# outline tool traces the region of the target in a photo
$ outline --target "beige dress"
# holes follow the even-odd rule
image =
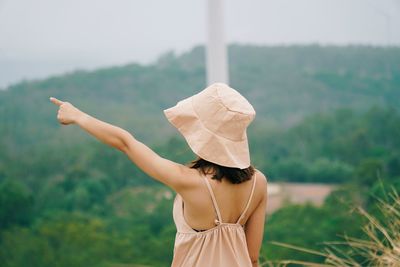
[[[171,267],[250,267],[252,266],[247,246],[246,238],[243,226],[239,223],[245,215],[249,207],[254,191],[256,177],[254,174],[252,188],[245,208],[236,223],[224,223],[221,218],[221,214],[212,189],[208,180],[205,176],[203,178],[210,194],[217,217],[215,221],[216,226],[207,230],[199,232],[191,228],[187,223],[183,215],[183,201],[181,196],[177,194],[174,201],[173,210],[173,217],[177,230],[174,248],[174,255]]]

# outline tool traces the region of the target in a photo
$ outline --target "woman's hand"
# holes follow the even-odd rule
[[[60,123],[64,125],[67,125],[77,123],[77,121],[85,115],[85,113],[84,113],[75,107],[70,103],[68,102],[64,102],[53,97],[50,97],[50,101],[59,107],[57,118]]]

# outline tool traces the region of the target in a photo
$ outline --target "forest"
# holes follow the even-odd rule
[[[0,261],[4,267],[30,266],[37,267],[98,266],[103,267],[170,266],[176,229],[172,220],[172,204],[175,193],[144,174],[122,154],[93,139],[75,126],[60,126],[56,119],[56,109],[47,99],[52,96],[72,103],[89,114],[126,129],[161,155],[172,160],[185,164],[194,159],[194,155],[178,132],[167,121],[161,111],[205,87],[204,48],[200,46],[180,55],[168,51],[149,65],[131,64],[90,71],[79,70],[43,80],[23,81],[0,91]],[[338,189],[328,196],[322,206],[287,204],[267,217],[261,256],[261,262],[290,259],[324,262],[322,257],[274,245],[275,241],[316,249],[324,242],[338,240],[343,234],[361,238],[365,235],[361,228],[366,219],[353,210],[358,204],[379,218],[378,200],[386,197],[392,189],[400,189],[400,48],[382,48],[363,46],[259,46],[229,45],[231,86],[239,91],[254,105],[257,115],[248,130],[252,164],[267,176],[269,181],[338,184]]]

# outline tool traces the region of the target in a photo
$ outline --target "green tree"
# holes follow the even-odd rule
[[[31,221],[33,214],[32,215],[33,207],[33,197],[30,191],[21,183],[14,180],[9,179],[4,181],[0,184],[0,230],[9,227],[13,225],[28,225]]]

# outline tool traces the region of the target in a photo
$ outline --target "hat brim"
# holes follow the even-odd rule
[[[192,104],[192,97],[190,97],[180,101],[173,107],[164,110],[163,112],[168,120],[183,136],[194,153],[204,159],[222,166],[244,169],[250,167],[250,159],[248,142],[246,132],[244,140],[237,141],[231,140],[217,135],[206,128],[197,115]]]

